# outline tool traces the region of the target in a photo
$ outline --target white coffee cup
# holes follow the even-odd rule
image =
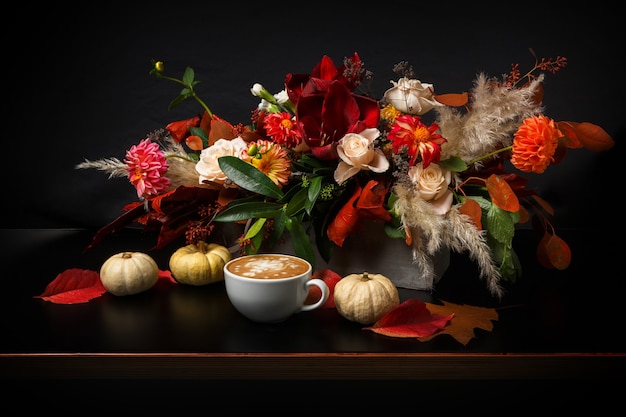
[[[325,303],[329,296],[330,292],[325,282],[320,279],[311,279],[312,273],[312,267],[309,262],[296,256],[281,254],[253,254],[231,259],[224,267],[224,277],[227,294],[232,304],[242,315],[256,322],[275,323],[284,321],[296,313],[313,310]],[[318,286],[321,291],[321,298],[312,304],[304,304],[311,286]]]

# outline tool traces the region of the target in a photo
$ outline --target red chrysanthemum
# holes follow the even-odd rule
[[[417,161],[417,157],[421,155],[424,169],[431,163],[438,163],[440,159],[440,145],[448,141],[436,131],[440,128],[435,122],[428,126],[423,123],[420,116],[404,115],[397,117],[388,135],[388,139],[392,141],[393,152],[398,153],[405,149],[410,159],[409,164],[413,167]]]
[[[271,113],[265,116],[264,121],[264,127],[268,136],[272,137],[272,141],[288,148],[294,148],[302,142],[302,137],[300,132],[297,128],[290,114],[286,112],[280,112],[276,113]]]
[[[141,198],[157,195],[168,188],[171,182],[165,175],[169,167],[163,153],[160,149],[157,143],[153,143],[148,138],[143,140],[137,145],[133,145],[126,153],[125,162],[127,166],[129,180],[137,190],[137,195]]]
[[[511,163],[518,169],[524,172],[531,172],[539,174],[543,173],[550,163],[554,161],[554,155],[557,148],[559,139],[564,135],[556,126],[554,120],[542,115],[530,117],[524,120],[514,136],[512,151]]]

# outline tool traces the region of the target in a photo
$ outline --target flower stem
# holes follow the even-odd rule
[[[469,163],[466,164],[471,165],[484,159],[486,159],[503,152],[511,150],[514,147],[511,145],[506,147],[502,148],[481,156],[475,159],[468,162]]]

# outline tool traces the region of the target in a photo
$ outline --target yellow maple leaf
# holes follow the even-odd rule
[[[476,337],[474,329],[479,328],[488,331],[493,330],[493,321],[497,321],[499,316],[495,309],[468,305],[461,305],[448,302],[442,300],[443,305],[427,303],[427,307],[431,314],[439,314],[445,316],[452,314],[455,315],[444,329],[432,335],[423,337],[416,338],[421,341],[428,341],[437,336],[443,334],[448,334],[465,346],[472,339]]]

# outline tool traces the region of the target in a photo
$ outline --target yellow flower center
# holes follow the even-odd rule
[[[419,143],[428,142],[431,136],[429,131],[426,127],[422,126],[420,126],[413,130],[413,135],[415,143]]]
[[[292,129],[293,125],[293,123],[288,119],[283,119],[281,122],[282,127],[289,130]]]

